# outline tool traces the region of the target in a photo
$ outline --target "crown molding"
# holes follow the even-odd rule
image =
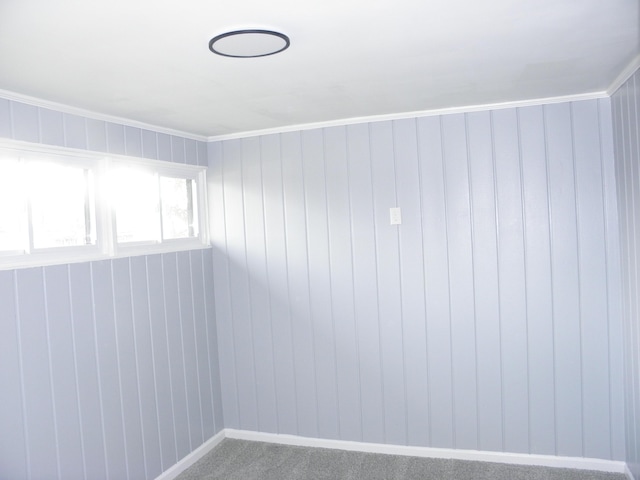
[[[69,114],[76,115],[95,120],[115,123],[136,128],[138,128],[199,141],[207,141],[208,137],[187,132],[171,129],[155,125],[115,116],[100,113],[59,103],[0,89],[0,98],[27,104],[38,107],[50,109]]]
[[[615,79],[607,89],[606,92],[608,96],[612,96],[640,67],[640,54],[637,54],[631,61],[622,71]]]
[[[609,96],[606,91],[598,91],[589,93],[506,102],[435,109],[429,110],[414,111],[394,114],[388,114],[349,118],[329,121],[295,125],[229,134],[212,136],[206,139],[210,142],[237,139],[315,129],[374,122],[443,115],[476,112],[512,108],[517,108],[578,101],[608,98]]]

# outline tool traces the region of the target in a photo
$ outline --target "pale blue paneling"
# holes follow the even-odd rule
[[[57,432],[58,451],[60,466],[59,474],[61,478],[87,478],[83,464],[82,437],[77,389],[77,380],[73,328],[71,312],[68,266],[64,265],[44,268],[46,314],[48,325],[48,339],[50,351],[50,361],[51,381],[53,386],[54,415]]]
[[[16,296],[14,277],[14,271],[1,271],[0,276],[0,329],[0,383],[3,387],[0,391],[0,431],[5,432],[0,438],[0,462],[2,474],[9,478],[27,478],[29,465],[26,448],[28,444],[27,439],[26,423],[24,415],[24,400],[23,396],[20,333],[18,326]],[[11,431],[11,436],[5,433]]]
[[[444,185],[444,167],[445,161],[442,145],[442,119],[438,117],[418,119],[419,154],[421,161],[422,229],[424,233],[423,245],[425,278],[424,283],[426,303],[426,327],[427,375],[429,383],[429,397],[425,400],[429,418],[429,444],[449,448],[454,447],[452,354],[450,312],[450,289],[448,265],[449,253],[447,238],[447,213],[445,200],[446,196]]]
[[[246,256],[246,268],[249,276],[250,306],[251,311],[264,311],[270,319],[269,285],[266,260],[265,239],[265,229],[262,186],[262,162],[249,162],[245,167],[243,163],[242,178],[245,194],[243,198],[244,206],[247,249]],[[257,417],[261,431],[278,432],[273,352],[273,336],[270,322],[257,322],[252,325],[252,338],[254,343],[255,355],[258,360],[255,365],[257,404],[258,408]],[[260,146],[258,137],[243,141],[243,150],[250,159],[260,155]]]
[[[520,154],[518,134],[517,112],[511,109],[492,112],[492,139],[494,148],[498,251],[498,266],[500,297],[501,342],[500,348],[502,356],[503,432],[504,443],[503,448],[507,451],[525,452],[530,451],[529,438],[529,407],[530,395],[528,381],[527,309],[525,267],[524,235]],[[537,208],[547,208],[545,203]]]
[[[159,418],[157,406],[155,365],[152,339],[150,310],[146,263],[145,257],[131,257],[130,263],[131,298],[132,306],[132,318],[135,342],[135,354],[138,377],[138,386],[140,406],[140,419],[144,451],[145,469],[147,476],[154,478],[162,472],[159,424]]]
[[[191,450],[205,441],[203,434],[202,413],[198,359],[193,303],[191,269],[189,252],[180,252],[176,255],[177,263],[180,321],[185,372],[184,376],[187,394],[190,443]]]
[[[197,144],[196,140],[190,139],[184,139],[185,147],[185,163],[193,165],[198,165],[198,155]]]
[[[618,193],[618,206],[620,214],[620,240],[622,263],[622,280],[623,300],[622,304],[623,330],[624,393],[625,405],[624,417],[625,431],[626,462],[635,479],[640,479],[640,326],[638,282],[640,267],[640,209],[637,202],[640,197],[640,135],[637,131],[640,127],[640,71],[636,71],[632,76],[612,97],[616,184]],[[612,410],[612,421],[618,418]]]
[[[360,416],[362,435],[362,441],[384,443],[383,384],[381,368],[381,341],[377,303],[378,276],[376,267],[375,220],[373,210],[373,196],[372,173],[370,155],[370,136],[369,125],[347,126],[348,173],[350,196],[348,205],[350,209],[352,242],[354,246],[353,255],[353,277],[354,321],[357,327],[357,343],[360,384]]]
[[[212,202],[215,293],[226,426],[287,433],[372,442],[621,459],[622,428],[612,425],[622,409],[621,384],[614,371],[621,338],[615,311],[617,259],[615,250],[616,228],[610,130],[606,125],[607,103],[595,101],[355,125],[210,143],[210,198]],[[389,226],[389,207],[402,207],[403,225]]]
[[[217,337],[213,296],[213,265],[211,249],[180,254],[179,266],[175,254],[144,256],[107,261],[0,272],[0,309],[1,329],[0,377],[2,381],[0,419],[0,441],[11,440],[0,451],[0,478],[129,479],[155,478],[223,428]],[[144,155],[143,148],[153,157],[158,155],[155,131],[143,136],[139,129],[71,115],[0,99],[0,117],[7,127],[0,136],[92,150]],[[204,153],[189,147],[191,162],[196,164],[198,154],[206,154],[206,143]]]
[[[271,320],[271,328],[274,342],[273,347],[278,433],[298,434],[296,394],[296,384],[294,366],[291,310],[289,306],[289,285],[287,275],[285,224],[285,212],[281,157],[281,136],[270,136],[261,139],[262,188],[264,201],[266,265],[269,281],[267,287],[270,298],[269,309],[265,312]],[[216,284],[216,289],[225,282],[223,277]],[[224,373],[223,360],[221,355],[221,377]],[[217,321],[218,304],[216,302],[216,319]],[[224,341],[219,331],[219,341]],[[214,263],[214,272],[217,273]]]
[[[172,146],[171,137],[167,134],[161,133],[157,133],[157,139],[158,159],[165,161],[172,161]]]
[[[186,163],[185,152],[185,139],[181,137],[173,136],[172,134],[171,139],[171,158],[172,162],[179,163]]]
[[[72,148],[83,149],[87,149],[87,138],[86,119],[82,117],[65,113],[63,116],[64,120],[64,124],[65,146]],[[41,122],[43,122],[42,113],[41,109]]]
[[[65,146],[65,127],[62,113],[56,111],[42,108],[44,109],[40,109],[40,139],[42,143],[60,146]]]
[[[70,299],[73,327],[73,338],[78,386],[77,391],[79,406],[79,415],[81,422],[83,461],[86,471],[86,478],[107,479],[104,434],[105,430],[102,403],[100,393],[101,388],[97,360],[97,346],[98,338],[96,334],[93,310],[92,285],[90,264],[74,264],[69,266]]]
[[[106,124],[106,129],[107,151],[110,153],[125,155],[126,153],[125,130],[126,127],[122,125],[108,122]]]
[[[472,208],[471,226],[473,233],[473,272],[475,300],[475,323],[477,375],[477,405],[478,449],[500,451],[503,445],[502,382],[501,349],[495,347],[500,344],[501,315],[500,317],[497,235],[496,189],[494,179],[494,155],[491,132],[491,112],[480,112],[467,115],[466,119],[467,127],[470,197]]]
[[[226,218],[227,252],[229,256],[229,278],[229,296],[234,322],[232,327],[235,361],[239,371],[251,381],[243,381],[237,380],[238,388],[237,396],[240,426],[244,429],[254,430],[258,428],[258,418],[255,364],[255,353],[253,349],[253,339],[249,282],[246,270],[246,252],[239,245],[245,245],[245,229],[242,181],[242,142],[238,140],[225,147],[226,158],[224,165],[224,175],[225,181],[224,198],[225,206],[228,210]]]
[[[224,426],[220,375],[220,362],[218,348],[218,337],[215,319],[215,306],[214,295],[208,294],[204,295],[204,319],[207,338],[207,344],[209,355],[207,364],[210,366],[210,379],[209,388],[211,392],[212,405],[213,409],[213,423],[212,427],[214,433],[221,431]],[[215,291],[214,285],[213,266],[213,254],[212,249],[207,249],[203,253],[202,262],[203,260],[202,270],[203,276],[202,287],[205,292],[210,292]]]
[[[208,166],[208,154],[207,143],[203,141],[198,141],[196,146],[197,154],[197,164],[200,166]]]
[[[162,254],[163,274],[164,300],[166,309],[168,350],[169,354],[173,409],[177,455],[178,460],[191,451],[191,426],[189,422],[189,409],[183,343],[183,336],[180,318],[180,312],[178,282],[178,270],[176,253]]]
[[[38,107],[16,102],[11,102],[10,108],[11,112],[12,129],[11,130],[13,139],[22,141],[37,142],[39,141],[39,131],[38,126],[39,122],[38,115]]]
[[[394,121],[394,150],[397,198],[397,203],[402,209],[402,224],[411,228],[395,227],[398,231],[400,263],[401,307],[403,315],[403,351],[404,359],[407,418],[407,443],[411,445],[428,445],[429,420],[428,410],[424,408],[424,399],[428,398],[429,392],[427,365],[424,276],[423,232],[421,226],[421,218],[420,163],[417,134],[417,123],[415,119]]]
[[[553,295],[556,389],[556,420],[557,452],[562,455],[572,456],[581,455],[582,450],[583,408],[582,390],[583,386],[582,344],[580,294],[579,243],[577,228],[575,176],[575,153],[573,147],[571,109],[570,104],[545,105],[545,120],[547,141],[550,208],[551,250]]]
[[[129,259],[125,258],[112,261],[114,315],[115,320],[117,355],[119,370],[121,393],[121,399],[128,474],[130,478],[146,478],[145,469],[145,453],[144,449],[141,418],[142,414],[141,409],[138,374],[138,364],[136,356],[136,332],[133,321],[131,282],[129,263]]]
[[[164,298],[163,264],[161,255],[154,255],[146,258],[146,262],[149,297],[149,309],[150,315],[154,320],[151,324],[151,334],[153,350],[153,363],[155,374],[155,382],[158,413],[158,425],[162,467],[163,471],[179,460],[176,443],[176,430],[174,414],[174,395],[172,385],[173,381],[178,382],[180,377],[173,380],[171,373],[171,360],[169,356],[167,326],[169,320],[166,314],[165,302],[153,300]]]
[[[129,126],[125,126],[125,151],[127,156],[141,157],[143,156],[142,139],[142,133],[140,128],[133,127]]]
[[[142,150],[142,156],[146,158],[153,159],[158,159],[158,154],[157,135],[155,132],[143,129],[141,132]]]
[[[204,276],[203,251],[199,250],[190,252],[190,259],[192,295],[191,304],[193,309],[194,327],[197,357],[199,394],[200,403],[203,441],[210,438],[215,434],[215,427],[213,399],[211,387],[211,355],[211,350],[209,345],[208,322],[206,307],[206,296],[212,291],[207,289],[203,282]]]
[[[378,319],[381,339],[381,360],[383,387],[383,405],[384,437],[385,442],[396,444],[407,444],[406,389],[403,344],[403,326],[404,321],[401,303],[401,295],[398,227],[389,226],[389,207],[397,205],[394,158],[393,127],[392,122],[372,123],[370,140],[373,195],[373,206],[377,271],[379,272],[377,286]]]
[[[105,451],[107,466],[107,476],[127,478],[127,449],[123,410],[123,400],[121,382],[121,369],[117,343],[118,339],[114,311],[113,281],[110,261],[106,261],[92,263],[91,268],[93,291],[95,334],[98,340],[96,347],[102,410],[102,414],[105,419],[104,426]]]
[[[303,178],[307,216],[316,220],[308,223],[308,232],[309,304],[313,337],[313,352],[315,356],[315,376],[317,392],[317,404],[318,436],[326,438],[338,438],[340,429],[338,417],[338,394],[336,378],[338,371],[336,367],[336,340],[334,328],[334,313],[332,309],[330,269],[322,268],[330,263],[329,236],[329,228],[327,214],[327,187],[325,173],[324,134],[320,129],[306,132],[302,132],[301,147],[304,153],[302,160]],[[327,160],[333,154],[327,151]]]
[[[347,153],[347,130],[344,126],[324,130],[324,163],[327,179],[325,184],[329,249],[329,279],[331,288],[330,318],[314,317],[314,329],[316,337],[320,336],[323,343],[334,340],[334,356],[338,398],[338,416],[340,437],[346,440],[362,440],[362,431],[360,373],[357,343],[358,332],[354,315],[353,256],[353,242],[351,236],[351,213],[349,207],[349,169]],[[309,275],[314,275],[316,282],[324,269],[318,264],[313,272],[310,264]],[[333,337],[324,334],[323,322],[332,322]],[[311,211],[308,207],[307,223],[309,227],[315,222],[315,211]],[[314,180],[312,175],[308,175],[305,167],[306,185],[312,184]],[[325,344],[323,350],[331,350],[332,344]],[[303,158],[306,158],[307,149],[303,149]],[[317,351],[320,362],[324,358]],[[333,362],[329,359],[328,366],[333,367]],[[325,408],[326,404],[321,407],[318,399],[318,408]],[[331,388],[331,395],[335,391]]]
[[[55,414],[55,388],[52,378],[49,337],[50,331],[46,310],[44,280],[42,267],[17,271],[16,276],[17,302],[17,318],[19,334],[23,391],[24,418],[26,431],[29,466],[29,474],[31,478],[43,478],[60,475],[58,436]]]
[[[452,287],[449,296],[452,351],[452,360],[454,443],[455,448],[477,449],[477,389],[476,382],[475,311],[473,281],[473,261],[472,252],[473,232],[471,228],[471,209],[469,187],[465,117],[461,115],[443,116],[442,129],[442,138],[443,152],[446,159],[444,170],[444,185],[447,219],[446,228],[448,247],[451,253],[448,259],[449,280]]]
[[[518,110],[518,118],[523,189],[523,214],[526,231],[524,248],[525,255],[527,309],[528,361],[529,389],[538,393],[530,398],[529,415],[529,422],[531,449],[546,454],[554,454],[556,446],[555,426],[554,337],[552,273],[550,239],[549,208],[543,208],[548,205],[547,166],[545,159],[545,131],[543,117],[543,107],[531,107]]]
[[[12,130],[11,115],[10,106],[11,102],[6,99],[0,98],[0,137],[11,138],[12,134],[11,135]]]
[[[107,152],[107,139],[106,122],[100,120],[90,119],[86,119],[87,137],[87,141],[88,149],[91,150],[101,152]]]
[[[308,211],[305,198],[301,132],[281,134],[282,175],[285,229],[286,264],[291,320],[296,393],[297,427],[298,435],[314,437],[318,435],[318,413],[316,355],[314,341],[314,328],[311,317],[308,257],[307,220]],[[229,248],[233,245],[229,237]]]

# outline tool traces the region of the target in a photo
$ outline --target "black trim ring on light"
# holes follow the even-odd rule
[[[214,53],[222,56],[236,58],[254,58],[272,55],[279,53],[287,49],[290,45],[290,40],[288,36],[284,34],[270,30],[252,29],[246,29],[244,30],[239,30],[223,33],[212,38],[209,43],[209,49]],[[215,42],[230,36],[241,35],[243,34],[262,34],[275,36],[285,40],[285,45],[281,49],[268,53],[257,55],[231,55],[217,51],[214,47]]]

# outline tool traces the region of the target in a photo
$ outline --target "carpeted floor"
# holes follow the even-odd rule
[[[494,463],[424,458],[354,452],[319,448],[296,447],[260,442],[225,439],[216,448],[179,476],[177,480],[331,480],[335,479],[344,480],[627,480],[623,474],[617,474],[565,469],[508,465]]]

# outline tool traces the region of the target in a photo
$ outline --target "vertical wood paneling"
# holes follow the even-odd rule
[[[144,256],[97,262],[0,272],[0,427],[0,478],[129,479],[153,479],[223,428],[213,280],[213,258],[211,249],[176,254]],[[160,149],[166,160],[171,160],[170,136],[0,99],[0,136],[76,148],[157,158]],[[206,164],[207,144],[178,138],[174,143],[183,145],[182,161]]]
[[[198,347],[196,340],[195,322],[193,309],[192,280],[189,252],[179,252],[177,256],[179,304],[180,319],[184,360],[184,373],[186,386],[190,432],[190,450],[203,443],[202,407],[201,403],[200,382],[198,361]]]
[[[24,396],[24,410],[25,425],[28,442],[29,475],[33,478],[41,478],[60,475],[59,450],[55,413],[55,387],[53,383],[50,360],[49,328],[46,310],[43,271],[42,267],[16,271],[17,307],[17,317],[19,325],[20,348],[22,367],[22,377]]]
[[[545,106],[546,135],[547,141],[550,214],[554,326],[555,332],[556,418],[557,451],[559,455],[578,456],[583,452],[583,408],[582,385],[583,376],[581,340],[580,275],[578,260],[581,246],[578,238],[574,165],[575,161],[573,146],[571,108],[569,104]]]
[[[543,113],[543,107],[531,107],[518,110],[518,117],[523,187],[524,217],[526,230],[525,243],[526,256],[525,260],[526,280],[529,383],[530,391],[538,393],[530,396],[529,415],[531,449],[548,454],[554,454],[556,447],[555,427],[554,338],[553,302],[552,291],[549,209],[544,207],[548,202],[547,168],[545,160],[545,137]]]
[[[463,115],[453,115],[442,118],[442,141],[445,160],[444,174],[445,190],[445,200],[447,204],[447,237],[449,251],[455,253],[448,258],[450,290],[450,321],[451,327],[454,436],[454,444],[455,448],[477,449],[477,406],[475,324],[475,304],[473,286],[473,270],[471,216],[467,154],[467,145],[465,119]]]
[[[399,240],[398,227],[389,226],[389,206],[397,206],[396,179],[394,156],[393,125],[390,121],[371,124],[371,157],[375,230],[376,258],[378,277],[378,306],[381,341],[381,360],[383,383],[383,410],[385,441],[394,444],[406,444],[407,440],[406,384],[403,345],[403,335],[404,321],[401,300],[401,286],[399,254]]]
[[[135,345],[135,360],[137,369],[140,416],[140,425],[144,450],[145,469],[147,477],[155,477],[162,472],[159,423],[156,395],[156,378],[154,370],[155,365],[151,329],[151,319],[149,309],[149,293],[147,281],[146,257],[131,257],[130,262],[130,282],[133,326]]]
[[[630,470],[636,479],[640,477],[640,429],[638,425],[640,417],[640,352],[640,333],[638,279],[640,275],[640,209],[637,204],[640,194],[640,136],[637,131],[640,126],[640,70],[636,72],[613,96],[613,123],[615,154],[615,169],[618,192],[618,207],[620,211],[620,239],[622,263],[623,321],[624,349],[623,353],[625,406],[624,414],[626,454],[626,460]]]
[[[261,183],[261,162],[245,162],[245,158],[259,158],[260,153],[259,138],[243,140],[242,152],[243,156],[242,163],[243,201],[244,226],[246,233],[246,267],[249,285],[251,311],[269,311],[268,282],[266,268],[264,210]],[[278,425],[275,420],[277,416],[275,391],[271,326],[270,322],[253,322],[251,332],[254,345],[256,385],[257,405],[257,416],[261,431],[277,432]]]
[[[325,140],[322,130],[314,130],[302,133],[303,168],[305,199],[308,219],[314,219],[307,224],[309,283],[309,305],[311,317],[311,327],[313,331],[317,393],[318,436],[326,438],[339,438],[338,399],[336,356],[336,340],[334,328],[334,315],[332,309],[332,298],[330,269],[323,268],[330,263],[329,234],[325,155],[330,159],[334,152],[324,152]]]
[[[478,449],[500,451],[503,444],[501,350],[495,346],[501,344],[501,322],[499,296],[496,200],[492,138],[491,133],[491,115],[488,111],[467,115],[468,160],[469,164],[470,202],[473,206],[472,217],[472,227],[474,234],[473,257],[476,333]]]
[[[323,186],[326,192],[328,253],[329,259],[329,273],[329,297],[330,305],[325,306],[331,313],[330,318],[315,318],[316,322],[326,327],[325,334],[321,337],[326,353],[326,364],[335,370],[327,369],[327,381],[334,377],[336,383],[323,386],[333,395],[337,394],[339,437],[349,440],[361,440],[362,430],[360,410],[362,402],[357,339],[358,330],[354,313],[354,303],[353,242],[351,232],[351,224],[349,159],[347,147],[348,135],[346,127],[337,127],[325,130],[323,143],[324,153],[323,161],[325,176]],[[326,403],[331,405],[331,396]],[[333,420],[332,412],[327,413]],[[337,386],[337,393],[332,389]],[[334,338],[335,344],[330,343]]]
[[[313,325],[311,320],[310,299],[307,224],[308,213],[304,189],[304,170],[302,154],[301,133],[296,132],[281,135],[282,173],[284,200],[286,258],[292,331],[297,410],[298,414],[297,423],[298,435],[315,437],[318,433],[318,424],[317,375]]]
[[[0,462],[2,474],[9,478],[26,478],[29,466],[27,450],[28,445],[27,441],[26,422],[23,409],[24,401],[22,382],[22,365],[20,347],[20,335],[17,316],[16,289],[13,271],[1,271],[0,278],[0,384],[4,386],[0,391],[0,431],[5,432],[0,438]],[[11,431],[11,435],[5,434]]]
[[[98,338],[96,334],[93,310],[91,269],[89,264],[75,264],[69,266],[69,273],[70,297],[74,346],[78,386],[79,415],[81,420],[81,427],[83,447],[83,460],[86,470],[86,478],[107,479],[105,448],[105,418],[103,411],[100,390],[97,351]]]
[[[74,338],[72,329],[68,266],[63,266],[45,267],[44,272],[45,290],[48,330],[48,342],[50,346],[50,365],[54,397],[54,416],[56,425],[60,467],[60,478],[79,478],[86,477],[83,466],[82,438],[81,433],[74,353]]]
[[[176,440],[177,458],[183,458],[191,449],[191,426],[189,422],[190,416],[194,413],[189,411],[183,342],[183,335],[180,317],[180,312],[178,282],[178,268],[176,254],[162,254],[162,265],[164,297],[166,312],[167,339],[169,356],[175,433]]]
[[[500,299],[502,373],[504,449],[508,451],[525,452],[530,451],[529,438],[529,404],[530,394],[528,380],[527,310],[523,211],[517,112],[510,109],[492,112],[493,137],[497,215],[498,258]],[[537,208],[547,208],[544,203]]]
[[[146,256],[146,271],[149,295],[148,300],[150,317],[155,320],[151,323],[151,340],[153,347],[153,360],[155,373],[156,395],[158,410],[158,424],[162,466],[164,470],[179,460],[177,449],[176,422],[174,410],[174,393],[173,384],[181,379],[172,377],[171,360],[169,353],[169,343],[167,323],[171,321],[167,314],[164,300],[157,300],[164,298],[163,268],[161,255]]]
[[[429,433],[430,445],[440,445],[444,448],[452,448],[454,444],[452,353],[450,313],[450,289],[448,263],[449,254],[447,230],[447,213],[445,200],[446,196],[444,185],[444,162],[442,143],[442,126],[440,117],[418,119],[418,133],[420,149],[422,190],[422,211],[424,239],[423,243],[424,257],[426,312],[426,339],[429,394],[427,401],[430,428]]]
[[[228,428],[245,428],[259,411],[258,428],[296,434],[373,442],[620,459],[622,431],[611,424],[622,407],[621,385],[612,374],[621,339],[616,323],[616,226],[610,130],[606,125],[607,103],[584,102],[335,127],[210,144],[210,190],[214,210],[214,273],[223,391],[233,413],[225,414]],[[403,224],[389,226],[389,207],[402,207]]]
[[[405,374],[407,437],[407,443],[411,445],[429,445],[428,437],[429,427],[428,410],[424,408],[424,399],[428,398],[429,390],[427,370],[424,276],[424,253],[422,248],[423,236],[421,221],[420,171],[416,119],[394,121],[394,153],[396,177],[397,205],[401,208],[403,224],[410,228],[394,227],[398,231],[400,264],[401,305],[403,316],[403,357]]]
[[[47,109],[40,109],[40,139],[42,143],[60,146],[65,146],[65,127],[63,121],[63,113]]]
[[[384,410],[381,346],[381,339],[377,301],[378,277],[376,265],[375,220],[373,208],[373,187],[370,154],[371,153],[369,125],[354,125],[347,127],[348,151],[348,171],[350,198],[351,234],[354,247],[353,254],[353,269],[354,315],[357,328],[357,341],[360,384],[362,441],[384,443]]]

